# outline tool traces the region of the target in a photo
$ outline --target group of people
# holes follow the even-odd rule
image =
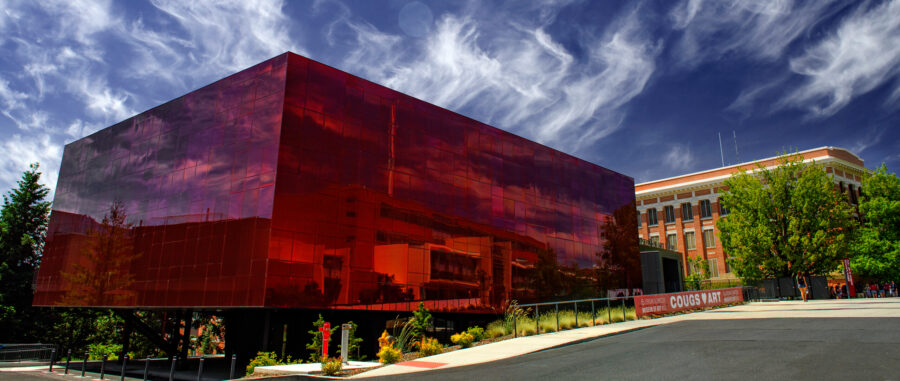
[[[894,297],[898,296],[898,291],[896,282],[889,282],[891,283],[886,282],[882,284],[876,283],[867,283],[865,287],[864,293],[867,298],[882,297]]]
[[[855,285],[857,297],[875,298],[882,297],[897,297],[899,292],[897,282],[891,281],[892,282],[876,283],[866,283],[865,285],[858,283]],[[839,299],[848,298],[849,296],[846,284],[844,284],[839,286],[835,285],[829,287],[829,291],[831,298],[835,298]]]

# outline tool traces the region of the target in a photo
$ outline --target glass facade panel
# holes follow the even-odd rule
[[[44,263],[38,276],[36,305],[143,306],[247,306],[403,310],[414,309],[420,299],[431,309],[475,312],[500,309],[506,300],[536,301],[584,292],[573,285],[588,279],[597,295],[604,288],[641,287],[633,179],[291,53],[287,53],[66,146]],[[90,244],[111,229],[101,222],[115,200],[120,200],[127,219],[125,258],[110,268],[99,264]],[[116,270],[127,282],[80,288],[89,299],[78,299],[66,291],[80,275],[110,274]]]

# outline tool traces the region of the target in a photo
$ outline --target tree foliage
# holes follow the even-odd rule
[[[417,340],[423,337],[425,333],[431,326],[433,322],[433,318],[429,310],[425,307],[424,302],[420,302],[416,311],[412,311],[414,319],[411,321],[412,327],[412,337]]]
[[[835,187],[831,175],[826,174],[822,167],[814,163],[804,163],[800,155],[786,154],[779,158],[779,165],[773,168],[758,167],[753,173],[739,172],[724,182],[728,189],[720,200],[730,212],[717,222],[724,251],[729,255],[731,266],[740,278],[755,279],[802,275],[820,275],[833,271],[844,256],[851,238],[850,233],[856,225],[852,207]]]
[[[865,193],[860,202],[859,209],[863,221],[851,249],[853,256],[851,260],[854,275],[866,280],[879,281],[887,281],[900,279],[900,180],[894,173],[888,173],[886,166],[883,164],[871,174],[864,176],[862,186]]]
[[[688,258],[688,268],[690,273],[685,277],[685,281],[696,282],[699,286],[699,282],[701,282],[710,279],[710,272],[709,261],[698,257],[696,258]]]
[[[10,190],[8,194],[3,196],[3,204],[0,210],[0,327],[18,327],[14,330],[0,328],[0,342],[18,341],[32,334],[37,330],[34,323],[37,312],[31,307],[33,278],[40,261],[45,239],[50,210],[50,202],[44,201],[50,190],[40,183],[39,164],[34,163],[24,172],[15,189]]]

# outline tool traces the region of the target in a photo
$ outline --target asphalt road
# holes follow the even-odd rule
[[[494,380],[603,379],[624,380],[696,379],[827,380],[900,380],[900,318],[784,318],[779,319],[699,320],[673,323],[550,349],[500,361],[469,366],[384,377],[393,380]]]

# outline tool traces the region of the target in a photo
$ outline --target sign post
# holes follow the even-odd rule
[[[856,292],[853,280],[852,272],[849,258],[843,259],[845,281],[847,286],[848,294],[848,298],[856,297]]]
[[[342,324],[341,347],[341,352],[342,362],[345,364],[349,364],[349,334],[352,327],[350,324]]]
[[[319,328],[319,331],[322,332],[322,336],[323,340],[322,345],[322,360],[324,361],[328,356],[328,348],[331,332],[331,327],[329,322],[325,322],[323,326]]]

